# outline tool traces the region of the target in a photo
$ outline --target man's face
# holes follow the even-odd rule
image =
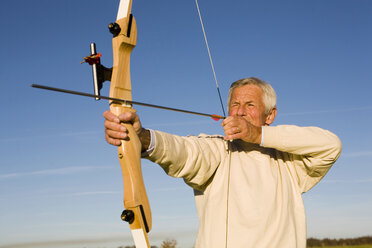
[[[272,124],[266,122],[267,117],[265,113],[265,107],[263,101],[263,94],[262,89],[255,85],[246,85],[235,88],[232,93],[231,98],[229,109],[229,116],[241,116],[253,125],[258,127],[262,126],[266,124]]]

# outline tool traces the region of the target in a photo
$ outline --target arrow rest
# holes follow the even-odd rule
[[[95,43],[91,43],[90,46],[90,55],[84,58],[83,62],[80,63],[85,63],[85,62],[92,66],[93,79],[94,89],[94,94],[98,96],[100,96],[100,90],[102,89],[103,83],[103,82],[107,81],[111,81],[112,72],[112,68],[107,68],[101,64],[100,60],[101,54],[96,52],[96,47]],[[100,98],[96,97],[95,100],[100,100]]]

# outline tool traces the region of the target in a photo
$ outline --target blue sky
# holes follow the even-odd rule
[[[107,24],[115,20],[118,1],[81,0],[49,1],[1,1],[0,18],[0,52],[1,56],[0,79],[2,90],[1,105],[0,166],[0,247],[115,247],[132,243],[129,228],[119,218],[122,208],[122,179],[115,148],[105,143],[102,114],[108,107],[108,102],[32,89],[29,85],[35,83],[88,92],[92,92],[91,67],[79,63],[89,52],[89,42],[96,42],[98,51],[103,54],[102,61],[107,67],[112,65],[111,35],[107,31]],[[200,5],[222,95],[225,101],[230,83],[243,77],[256,76],[270,82],[277,91],[279,112],[274,125],[293,124],[303,126],[319,126],[337,133],[343,143],[343,153],[324,180],[304,196],[308,226],[308,236],[339,238],[372,234],[372,166],[370,161],[372,157],[372,105],[370,100],[372,89],[372,34],[372,2],[368,0],[266,0],[242,1],[200,0]],[[155,1],[133,1],[133,11],[138,27],[138,43],[132,54],[131,73],[134,100],[221,115],[220,107],[194,1],[159,0]],[[192,192],[181,180],[167,177],[157,165],[143,160],[143,171],[153,215],[153,229],[150,234],[151,243],[157,245],[166,238],[177,238],[181,247],[192,247],[198,224]],[[222,133],[219,123],[206,118],[141,107],[137,107],[144,126],[181,135],[204,133]],[[108,95],[108,83],[101,93]]]

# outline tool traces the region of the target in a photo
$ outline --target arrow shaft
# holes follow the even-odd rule
[[[216,115],[203,113],[192,111],[175,108],[157,105],[146,103],[134,101],[123,99],[104,96],[98,95],[82,92],[64,89],[58,88],[42,85],[35,84],[31,84],[31,87],[41,89],[47,90],[64,93],[83,96],[99,99],[103,99],[112,101],[113,102],[118,102],[122,103],[126,105],[138,105],[148,107],[161,109],[191,114],[209,117],[217,119],[224,119],[227,117]]]

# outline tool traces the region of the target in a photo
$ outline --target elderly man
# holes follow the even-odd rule
[[[306,247],[306,231],[305,212],[301,194],[307,191],[320,181],[337,159],[341,151],[341,143],[337,136],[328,131],[315,127],[300,127],[292,125],[269,126],[274,120],[277,112],[275,91],[269,84],[257,78],[246,78],[235,82],[231,85],[228,102],[229,116],[221,124],[224,130],[225,136],[213,135],[205,135],[182,137],[158,131],[144,129],[140,123],[139,117],[133,113],[127,113],[117,116],[108,111],[104,113],[107,142],[113,145],[120,145],[122,139],[127,139],[127,131],[119,122],[132,123],[140,139],[147,158],[161,166],[168,175],[183,178],[186,183],[194,189],[196,203],[200,224],[195,247],[202,248],[292,248]]]

